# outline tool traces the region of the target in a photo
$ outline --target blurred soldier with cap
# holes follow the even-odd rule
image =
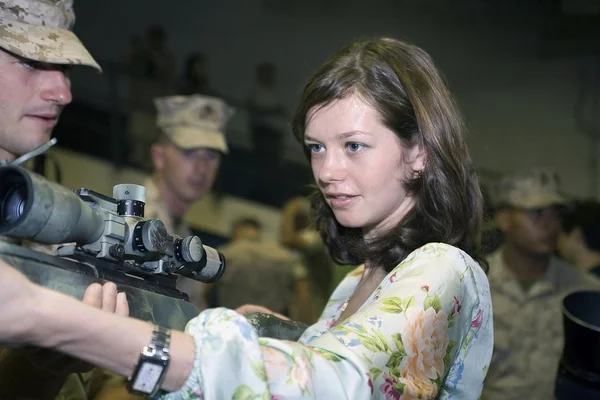
[[[223,127],[234,111],[225,102],[218,98],[198,95],[191,96],[173,96],[154,99],[158,112],[157,125],[161,132],[159,139],[151,148],[151,156],[154,168],[153,176],[144,182],[147,192],[145,218],[158,218],[164,222],[168,231],[182,237],[193,234],[184,221],[184,216],[191,206],[210,191],[217,175],[222,155],[229,153]],[[191,279],[179,277],[177,283],[178,289],[188,294],[191,303],[201,310],[206,308],[204,285]]]
[[[233,109],[219,98],[197,95],[189,96],[173,96],[158,98],[154,100],[157,110],[157,126],[160,131],[159,139],[151,146],[151,156],[154,168],[152,176],[144,181],[146,192],[146,203],[144,215],[146,219],[157,218],[164,223],[168,232],[182,237],[191,235],[192,231],[184,220],[184,216],[194,203],[210,192],[218,172],[222,155],[229,153],[224,131],[224,127],[228,119],[233,113]],[[206,298],[208,286],[200,282],[180,276],[177,280],[177,289],[187,294],[190,302],[201,311],[207,308]],[[110,381],[111,397],[105,399],[129,399],[125,378],[121,377],[118,383]]]
[[[600,283],[590,275],[575,269],[554,257],[561,222],[560,217],[561,208],[567,200],[560,194],[558,176],[550,170],[537,169],[506,176],[498,182],[495,192],[496,223],[503,236],[503,245],[489,256],[489,278],[494,314],[494,352],[481,399],[503,400],[520,399],[553,399],[553,388],[563,344],[561,303],[564,296],[573,291],[585,288],[600,288]]]
[[[0,159],[9,161],[26,154],[48,142],[62,110],[72,99],[70,88],[69,71],[74,64],[92,67],[101,73],[101,68],[72,31],[75,20],[72,0],[2,0],[0,4]],[[51,398],[61,400],[100,399],[91,393],[98,393],[115,375],[75,361],[47,350],[28,351],[0,349],[0,399]],[[117,293],[112,283],[103,288],[97,285],[88,290],[84,299],[87,303],[106,309],[110,303],[116,304]],[[112,398],[109,392],[105,392],[105,398]]]

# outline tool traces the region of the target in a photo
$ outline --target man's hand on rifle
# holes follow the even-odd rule
[[[0,306],[1,310],[0,317],[0,342],[12,346],[18,346],[27,345],[30,340],[26,339],[32,334],[31,330],[36,328],[27,327],[30,314],[28,308],[41,306],[38,302],[37,293],[41,288],[30,281],[21,273],[0,260]],[[90,371],[93,366],[53,350],[31,346],[13,350],[18,352],[37,368],[49,371],[58,375]],[[128,317],[129,311],[128,303],[124,293],[117,293],[117,288],[114,283],[110,282],[102,285],[96,283],[91,285],[86,289],[83,299],[84,304],[109,312]]]
[[[53,372],[59,375],[64,375],[90,371],[94,366],[54,350],[38,348],[32,348],[23,351],[32,351],[26,356],[35,367]],[[129,312],[128,303],[126,299],[125,293],[118,293],[116,285],[112,281],[102,285],[95,283],[89,286],[86,290],[82,301],[86,304],[96,308],[123,316],[128,316]]]

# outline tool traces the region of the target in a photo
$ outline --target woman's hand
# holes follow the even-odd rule
[[[250,304],[246,304],[235,309],[236,312],[242,315],[245,315],[255,313],[263,313],[272,315],[284,320],[289,320],[289,318],[279,313],[274,312],[265,307],[257,305]]]

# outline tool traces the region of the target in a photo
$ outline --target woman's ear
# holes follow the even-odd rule
[[[407,150],[405,160],[410,168],[417,176],[421,175],[424,169],[427,162],[427,156],[424,147],[421,145],[416,145],[411,148]]]

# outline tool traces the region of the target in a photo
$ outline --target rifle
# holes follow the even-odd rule
[[[116,282],[120,291],[127,293],[131,316],[183,331],[187,322],[200,312],[188,302],[188,296],[176,288],[177,276],[184,276],[205,283],[216,282],[225,271],[225,258],[216,250],[203,244],[198,236],[180,237],[168,232],[163,222],[158,219],[144,219],[145,187],[126,183],[113,187],[113,196],[109,197],[84,188],[74,191],[52,182],[37,174],[16,166],[0,166],[0,236],[48,245],[61,245],[55,255],[10,243],[0,243],[0,258],[22,272],[36,283],[81,299],[86,288],[92,283]]]

